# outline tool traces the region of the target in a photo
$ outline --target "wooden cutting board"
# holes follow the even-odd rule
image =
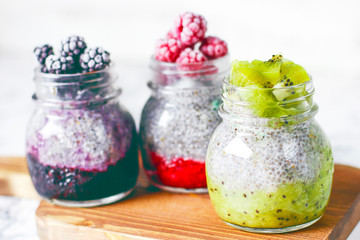
[[[45,201],[41,202],[36,214],[39,237],[43,240],[51,239],[56,240],[70,239],[75,240],[83,239],[90,240],[95,239],[99,240],[106,239],[110,240],[119,239],[295,239],[346,239],[360,219],[360,169],[342,165],[336,165],[335,170],[332,193],[328,207],[322,219],[311,227],[296,232],[284,234],[257,234],[244,232],[231,227],[222,222],[217,216],[211,205],[210,199],[207,194],[174,194],[160,191],[150,186],[141,173],[135,192],[126,199],[110,205],[93,208],[68,208],[55,206]],[[0,187],[2,182],[1,176],[2,162],[0,157]]]

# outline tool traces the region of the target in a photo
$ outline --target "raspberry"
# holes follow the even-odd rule
[[[46,44],[39,46],[35,47],[34,52],[38,61],[41,65],[43,65],[45,64],[45,60],[49,55],[53,54],[53,47],[47,44]]]
[[[166,38],[168,39],[173,38],[177,39],[177,36],[175,31],[173,30],[171,30],[167,33]]]
[[[207,61],[207,59],[202,52],[198,51],[199,50],[194,50],[190,48],[186,48],[181,52],[179,57],[177,58],[176,63],[185,64],[199,63]]]
[[[180,70],[188,73],[183,74],[185,75],[185,76],[194,78],[206,76],[215,74],[218,72],[218,68],[210,62],[207,61],[207,59],[202,52],[188,48],[184,50],[183,50],[180,55],[176,61],[176,63],[179,63],[180,65],[176,67]]]
[[[66,57],[57,54],[53,55],[50,55],[46,58],[45,63],[47,73],[64,74],[69,73],[73,73],[75,69],[75,63],[73,57],[69,56],[66,56]]]
[[[188,48],[184,50],[183,50],[180,55],[176,61],[179,65],[176,67],[181,71],[185,71],[184,76],[195,78],[207,75],[216,74],[218,70],[217,67],[212,64],[208,64],[207,58],[200,51],[191,49],[192,48]]]
[[[61,43],[61,47],[60,52],[62,56],[72,56],[75,60],[79,58],[79,56],[83,53],[87,46],[83,37],[77,36],[69,36],[68,38],[64,39]]]
[[[212,36],[208,36],[210,37],[205,38],[202,43],[200,47],[200,51],[206,56],[210,59],[215,59],[226,55],[228,50],[226,42],[222,40],[219,38]]]
[[[183,14],[182,14],[176,19],[175,24],[175,29],[173,30],[179,40],[184,47],[192,46],[203,39],[205,35],[205,33],[207,29],[207,23],[204,17],[203,16],[188,12],[187,12]]]
[[[84,53],[80,56],[80,64],[83,73],[97,71],[103,69],[108,66],[109,66],[110,62],[111,61],[109,56],[110,54],[102,48],[98,47],[94,48],[87,48]]]
[[[171,38],[167,39],[160,39],[157,43],[155,53],[155,58],[160,61],[169,62],[175,62],[178,57],[180,54],[181,50],[181,46],[180,41],[174,38]]]

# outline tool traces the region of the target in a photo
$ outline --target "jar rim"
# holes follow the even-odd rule
[[[118,76],[114,69],[113,64],[106,68],[88,73],[60,74],[45,73],[41,72],[39,68],[35,68],[35,75],[34,79],[35,85],[35,92],[32,97],[35,102],[40,105],[52,108],[75,109],[78,108],[92,107],[104,104],[117,98],[121,93],[121,89],[114,85]]]
[[[307,90],[308,90],[308,94],[304,95],[302,95],[298,98],[304,98],[311,97],[315,94],[315,89],[313,83],[312,77],[310,75],[310,80],[307,81],[300,84],[295,85],[276,88],[262,88],[258,87],[254,88],[248,87],[242,87],[234,85],[230,83],[230,74],[229,74],[222,80],[223,84],[221,88],[222,90],[222,94],[221,94],[223,98],[230,100],[235,103],[238,102],[244,102],[248,103],[249,102],[234,99],[230,98],[229,98],[224,94],[228,91],[237,92],[251,92],[255,90],[264,93],[270,92],[269,93],[280,90],[284,90],[286,91],[303,88]],[[294,99],[283,99],[285,100],[280,102],[284,104],[290,103],[296,101],[297,98]]]
[[[188,64],[163,62],[156,59],[152,56],[149,67],[150,67],[152,74],[151,80],[156,87],[173,86],[177,88],[196,88],[202,86],[213,86],[215,85],[220,86],[222,80],[230,70],[230,62],[229,53],[223,57],[199,63],[192,63]]]
[[[300,84],[275,88],[240,87],[230,83],[230,74],[223,79],[223,81],[221,97],[223,101],[222,105],[219,109],[219,114],[222,118],[231,119],[231,118],[238,119],[254,119],[258,121],[266,123],[269,120],[273,121],[277,119],[281,121],[289,122],[291,120],[295,120],[292,122],[300,122],[313,116],[317,113],[318,106],[313,101],[313,97],[315,90],[312,78],[310,80]],[[263,118],[263,121],[258,120]]]
[[[223,80],[223,84],[227,85],[233,89],[241,91],[253,91],[255,88],[247,87],[243,87],[234,85],[230,83],[230,74],[228,74]],[[295,87],[301,87],[314,84],[313,83],[313,79],[311,75],[309,75],[310,79],[310,80],[304,82],[296,85],[280,87],[276,88],[277,89],[282,90],[291,89]],[[256,86],[256,90],[265,91],[272,91],[275,89],[273,88],[257,87]]]
[[[205,64],[211,64],[222,61],[222,60],[227,58],[230,59],[230,55],[228,52],[227,54],[219,58],[213,59],[208,60],[204,62],[194,63],[185,63],[167,62],[161,61],[156,59],[154,55],[151,56],[150,60],[153,62],[160,64],[164,66],[176,66],[187,65],[191,65],[195,66]]]
[[[100,74],[111,71],[114,69],[115,63],[111,62],[109,66],[103,69],[95,71],[84,73],[69,73],[63,74],[49,73],[45,73],[41,71],[41,67],[39,66],[34,69],[35,75],[35,79],[38,77],[40,77],[44,79],[52,79],[65,78],[82,77],[87,76],[91,77],[91,76],[96,74]]]
[[[153,55],[150,59],[150,66],[149,66],[152,71],[160,73],[164,75],[176,75],[189,76],[193,76],[193,74],[204,74],[208,75],[221,74],[230,70],[230,55],[226,54],[225,56],[215,59],[197,63],[177,63],[158,61]]]

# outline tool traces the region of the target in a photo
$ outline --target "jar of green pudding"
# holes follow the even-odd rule
[[[213,205],[220,218],[228,224],[242,230],[253,232],[272,233],[279,233],[293,231],[307,227],[319,220],[325,211],[330,195],[333,172],[333,160],[331,146],[326,136],[314,118],[319,108],[313,101],[314,87],[311,79],[301,84],[289,84],[293,81],[288,81],[288,85],[281,87],[258,88],[253,85],[244,87],[233,85],[230,75],[223,81],[222,92],[223,105],[219,109],[219,113],[223,120],[214,133],[208,146],[206,161],[207,182],[210,196]]]

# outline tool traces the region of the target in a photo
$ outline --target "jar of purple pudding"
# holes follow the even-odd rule
[[[33,183],[40,196],[47,200],[59,205],[75,207],[89,207],[112,203],[129,195],[134,187],[138,176],[138,158],[136,129],[132,116],[118,101],[121,90],[115,87],[116,75],[111,67],[106,69],[90,73],[64,74],[59,75],[55,74],[42,73],[38,68],[35,72],[35,83],[36,89],[33,98],[37,106],[28,123],[26,138],[26,155],[28,166]]]

